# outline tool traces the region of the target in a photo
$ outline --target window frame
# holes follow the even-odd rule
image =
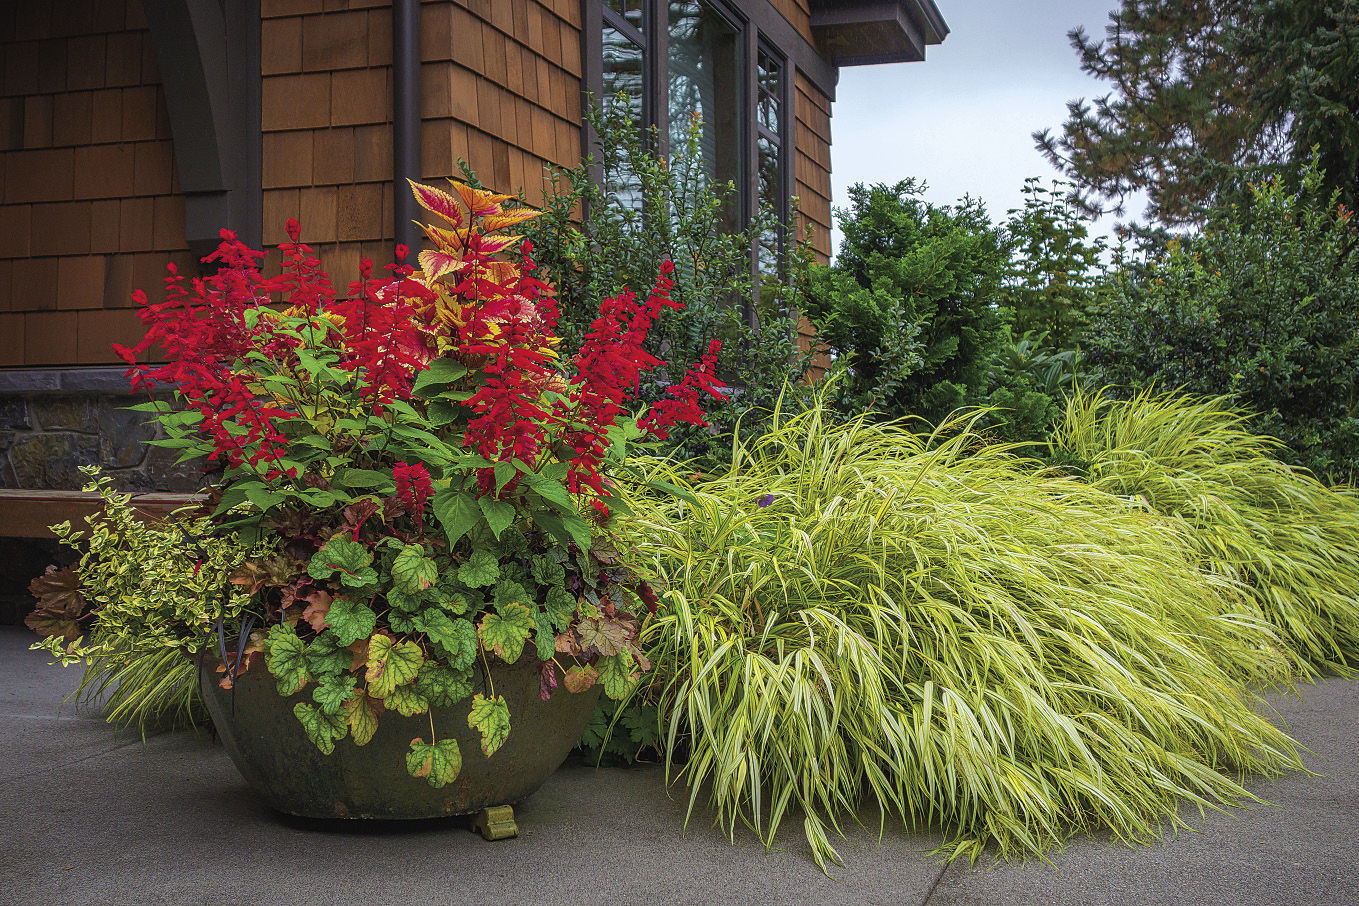
[[[780,172],[778,207],[774,213],[783,225],[788,222],[796,183],[793,148],[795,112],[793,108],[793,76],[799,48],[783,48],[761,19],[760,0],[743,4],[736,0],[701,0],[729,23],[737,32],[741,71],[740,162],[741,184],[737,218],[742,228],[748,227],[760,209],[758,139],[763,133],[777,144]],[[584,92],[596,98],[603,92],[603,29],[606,25],[622,32],[643,47],[643,122],[655,129],[657,154],[669,156],[669,0],[642,0],[643,26],[640,32],[604,0],[584,0],[581,31]],[[757,114],[759,96],[758,63],[761,52],[776,61],[780,67],[777,97],[780,114],[777,134],[759,125]],[[785,265],[789,240],[786,228],[779,228],[778,255],[780,275]],[[582,129],[582,156],[590,154],[598,138],[588,126]],[[753,247],[750,265],[757,293],[759,284],[758,249]],[[747,320],[755,321],[755,306],[749,306]]]

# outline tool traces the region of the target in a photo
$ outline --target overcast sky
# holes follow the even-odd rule
[[[1115,0],[935,0],[951,31],[941,45],[929,47],[924,63],[842,68],[832,119],[834,205],[846,204],[848,187],[857,182],[895,182],[911,175],[928,182],[930,201],[949,204],[967,192],[983,199],[994,220],[1003,219],[1007,209],[1021,205],[1023,179],[1036,175],[1048,180],[1058,175],[1035,148],[1029,133],[1047,127],[1059,133],[1069,99],[1106,94],[1108,86],[1083,74],[1066,35],[1077,24],[1101,38]],[[1107,233],[1114,224],[1108,217],[1097,229]],[[1128,213],[1140,214],[1140,205],[1132,204]]]

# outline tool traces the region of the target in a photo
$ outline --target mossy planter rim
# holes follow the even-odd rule
[[[536,791],[561,764],[582,734],[599,696],[598,685],[576,695],[559,686],[546,703],[539,699],[538,663],[527,651],[513,666],[493,661],[488,669],[495,694],[507,699],[512,729],[504,744],[488,758],[480,751],[480,733],[467,725],[470,700],[409,718],[390,710],[381,715],[374,738],[360,748],[349,735],[336,743],[334,752],[326,756],[311,742],[293,712],[294,704],[311,701],[312,685],[292,696],[282,698],[262,661],[258,661],[226,691],[218,686],[220,660],[209,654],[202,659],[198,676],[203,698],[227,752],[246,781],[269,806],[286,814],[308,818],[406,820],[471,814],[488,807],[517,803]],[[463,763],[457,778],[438,790],[408,773],[405,759],[413,739],[431,740],[431,719],[437,739],[457,739]],[[486,671],[480,664],[475,670],[474,693],[487,694]]]

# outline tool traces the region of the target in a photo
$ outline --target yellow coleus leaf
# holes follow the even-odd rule
[[[469,235],[472,230],[448,230],[430,225],[421,225],[424,232],[431,242],[446,252],[461,252],[466,249]]]
[[[463,183],[453,180],[448,180],[474,217],[478,217],[500,213],[499,203],[513,199],[513,195],[504,195],[473,188]]]
[[[437,250],[423,250],[418,256],[418,262],[426,281],[433,282],[450,273],[456,273],[464,269],[467,264],[460,256]]]
[[[499,235],[493,236],[481,235],[480,249],[484,254],[493,255],[513,245],[523,238],[521,235]]]
[[[478,225],[484,232],[489,233],[514,226],[540,216],[542,212],[529,208],[522,207],[509,211],[503,211],[497,214],[485,216],[478,221]]]

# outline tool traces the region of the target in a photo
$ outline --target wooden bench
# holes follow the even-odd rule
[[[78,491],[0,489],[0,537],[17,538],[53,538],[48,526],[68,520],[77,525],[86,518],[101,510],[101,499],[97,494]],[[135,511],[144,518],[158,521],[163,520],[174,510],[199,501],[200,497],[191,493],[133,493],[131,503]]]

